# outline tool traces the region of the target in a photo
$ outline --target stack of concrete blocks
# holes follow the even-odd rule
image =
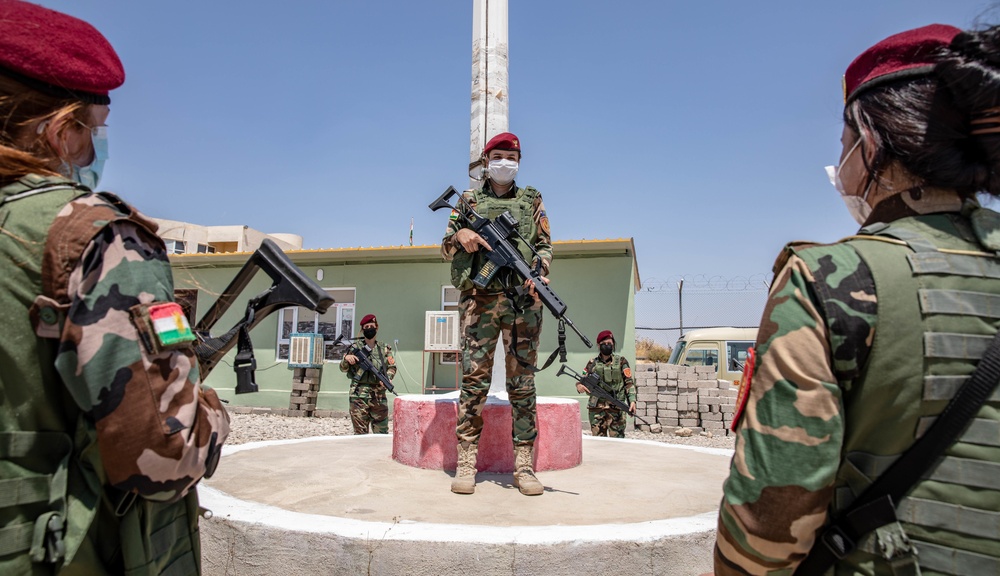
[[[689,428],[693,433],[710,432],[714,435],[731,434],[729,430],[735,409],[737,390],[728,380],[715,380],[716,368],[711,366],[688,367],[661,363],[639,363],[634,372],[637,389],[636,413],[651,424],[658,423],[666,432],[681,428]],[[650,426],[635,420],[635,425],[639,430],[650,431]]]
[[[309,417],[313,416],[315,411],[321,382],[322,368],[294,368],[292,381],[288,416],[296,416]]]

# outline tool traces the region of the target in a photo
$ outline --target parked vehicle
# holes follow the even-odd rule
[[[683,335],[676,343],[668,363],[689,366],[717,366],[717,379],[729,380],[739,385],[748,349],[755,344],[758,328],[744,328],[720,327],[693,330]]]

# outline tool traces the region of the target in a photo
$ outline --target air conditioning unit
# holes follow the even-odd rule
[[[460,350],[459,315],[458,311],[425,311],[425,339],[424,350],[431,351],[455,351]]]
[[[318,368],[323,367],[325,355],[323,334],[314,333],[294,333],[290,335],[290,342],[288,360],[288,369],[303,368]]]

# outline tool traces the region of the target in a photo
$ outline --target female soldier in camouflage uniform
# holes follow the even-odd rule
[[[0,504],[0,574],[198,574],[201,568],[196,483],[213,470],[229,430],[228,417],[213,391],[201,388],[193,344],[195,338],[173,296],[172,276],[163,242],[157,237],[155,225],[113,194],[94,194],[104,158],[108,92],[122,84],[125,75],[116,53],[100,32],[81,20],[28,3],[0,0],[0,327]]]
[[[388,434],[388,411],[385,387],[376,375],[357,366],[356,351],[363,345],[359,342],[354,342],[340,364],[340,370],[346,373],[351,380],[349,399],[349,409],[355,435],[368,434],[370,429],[373,434]],[[369,314],[362,318],[361,325],[364,341],[373,352],[370,358],[373,366],[378,370],[384,369],[387,377],[393,379],[397,370],[391,348],[387,345],[378,343],[375,338],[378,330],[378,324],[375,315]]]
[[[506,354],[506,387],[512,410],[512,432],[515,456],[514,484],[524,495],[542,495],[544,488],[533,472],[533,446],[537,436],[534,370],[542,324],[542,303],[534,295],[534,284],[526,282],[530,295],[518,296],[510,293],[511,286],[499,278],[506,272],[502,271],[484,288],[476,288],[471,280],[487,261],[483,253],[491,248],[480,235],[467,227],[457,213],[452,212],[442,243],[442,256],[451,262],[452,284],[461,291],[459,306],[462,312],[463,348],[463,375],[456,432],[458,443],[458,465],[451,489],[455,493],[474,494],[478,443],[483,427],[482,413],[487,399],[497,343],[503,337]],[[481,215],[493,219],[507,211],[519,224],[519,232],[530,246],[517,239],[512,240],[527,262],[537,267],[546,283],[552,256],[549,222],[540,192],[531,187],[519,188],[514,180],[522,157],[519,139],[513,133],[502,133],[491,138],[484,148],[480,162],[488,176],[481,189],[464,191],[463,199]]]
[[[635,385],[627,358],[613,352],[615,344],[613,333],[608,329],[598,333],[597,341],[601,353],[587,363],[583,376],[596,372],[600,380],[600,384],[609,393],[629,407],[631,412],[635,412]],[[593,436],[624,438],[627,421],[625,412],[606,401],[591,393],[588,403],[588,414]],[[577,391],[582,394],[588,392],[586,387],[578,382]]]
[[[747,374],[735,452],[720,512],[715,558],[715,574],[792,574],[808,554],[829,554],[837,574],[998,574],[1000,567],[1000,396],[995,392],[957,439],[901,500],[888,503],[888,514],[870,517],[877,529],[818,537],[824,525],[843,511],[923,434],[975,368],[1000,325],[1000,215],[977,205],[976,192],[1000,196],[1000,27],[966,33],[950,26],[932,25],[891,36],[863,52],[846,70],[843,148],[839,167],[828,171],[861,228],[858,234],[831,245],[790,244],[779,258],[756,346],[756,367]],[[823,573],[809,562],[799,573]]]

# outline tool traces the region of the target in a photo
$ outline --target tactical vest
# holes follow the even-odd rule
[[[862,232],[877,236],[870,240],[856,238],[832,248],[854,249],[871,270],[878,296],[876,330],[867,365],[858,380],[842,382],[844,411],[843,462],[837,476],[833,502],[834,512],[844,509],[924,432],[971,373],[1000,327],[1000,215],[978,207],[969,219],[956,213],[905,218],[888,225],[877,224]],[[862,539],[859,548],[836,565],[835,574],[854,574],[856,568],[880,574],[912,573],[914,559],[924,574],[1000,574],[1000,392],[995,392],[955,444],[947,450],[943,459],[897,506],[898,523],[886,526]],[[831,337],[831,350],[841,349],[836,336]],[[910,552],[907,537],[918,551],[915,559]]]
[[[58,340],[38,337],[28,311],[44,290],[43,257],[52,222],[66,204],[89,191],[63,179],[29,176],[0,190],[0,323],[5,332],[0,345],[0,528],[0,574],[51,574],[57,572],[75,574],[196,574],[201,570],[197,525],[198,499],[193,489],[184,500],[170,504],[156,503],[118,493],[104,486],[104,473],[93,422],[86,418],[69,394],[54,366]],[[60,324],[61,312],[52,306],[37,310],[41,326]]]
[[[624,385],[624,379],[622,369],[622,365],[623,357],[617,354],[612,354],[612,358],[611,362],[606,364],[600,360],[600,356],[596,357],[591,371],[596,374],[600,380],[600,386],[616,398],[627,404],[628,400]],[[588,403],[588,408],[594,408],[598,403],[608,406],[608,402],[600,399],[592,395]]]
[[[352,392],[355,385],[363,385],[372,386],[378,384],[378,388],[381,389],[381,383],[377,376],[372,372],[368,370],[363,370],[355,364],[350,367],[348,374],[352,381]],[[369,359],[376,370],[382,370],[386,363],[387,345],[381,344],[376,340]],[[362,347],[361,345],[355,344],[348,350],[347,354],[353,354]]]
[[[494,220],[505,211],[509,211],[511,215],[519,224],[520,235],[533,244],[537,238],[537,228],[534,218],[534,202],[540,195],[538,191],[532,187],[518,188],[513,197],[499,198],[484,189],[473,190],[476,211],[484,217]],[[488,262],[484,250],[468,253],[459,249],[452,260],[452,284],[462,292],[473,288],[472,278]],[[515,236],[510,239],[530,266],[533,262],[534,256],[532,252],[533,246],[528,246]],[[504,288],[501,280],[495,276],[485,290],[499,292]]]

